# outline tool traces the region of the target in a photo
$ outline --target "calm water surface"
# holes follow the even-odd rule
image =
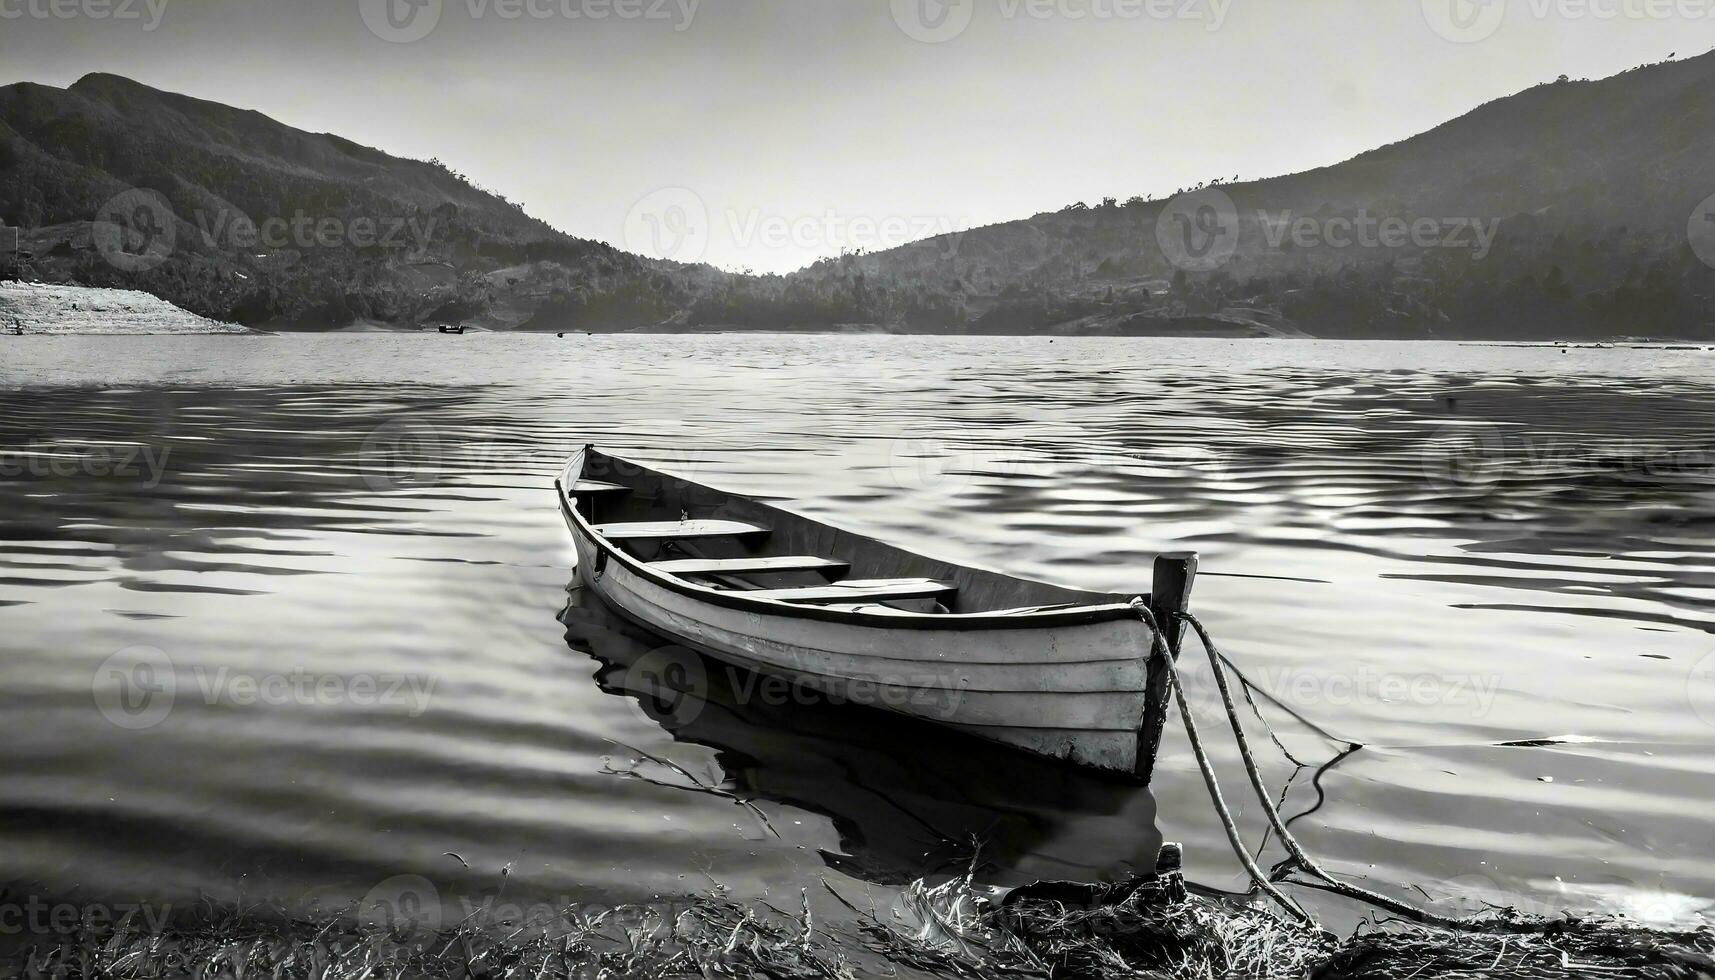
[[[1152,794],[848,708],[761,703],[717,682],[706,707],[687,716],[626,690],[626,667],[653,645],[568,586],[574,561],[550,491],[561,458],[588,441],[934,554],[1085,588],[1145,591],[1156,552],[1195,548],[1204,558],[1192,605],[1259,687],[1363,750],[1341,750],[1263,703],[1300,772],[1255,729],[1299,835],[1333,869],[1400,896],[1466,912],[1482,901],[1695,919],[1715,896],[1715,352],[1301,342],[775,337],[472,337],[26,338],[0,341],[0,887],[91,900],[345,900],[424,880],[444,899],[501,895],[625,902],[702,891],[718,880],[742,895],[796,895],[821,878],[861,893],[979,858],[991,880],[1114,875],[1151,858],[1161,838],[1185,841],[1193,878],[1226,889],[1241,883],[1176,723]],[[1187,659],[1188,688],[1207,732],[1218,732],[1205,662]],[[1255,806],[1240,809],[1253,842],[1264,826]],[[1232,799],[1243,778],[1220,751]]]

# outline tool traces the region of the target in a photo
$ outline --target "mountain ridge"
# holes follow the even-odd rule
[[[339,136],[298,131],[255,111],[159,90],[116,75],[92,72],[64,90],[25,82],[0,88],[0,218],[20,230],[19,270],[84,285],[142,289],[202,315],[251,324],[334,327],[360,319],[411,325],[439,319],[471,319],[496,328],[568,325],[612,329],[658,322],[687,304],[696,281],[720,279],[714,270],[657,262],[563,233],[437,162],[398,158]]]
[[[979,330],[1032,330],[1068,320],[1260,310],[1323,335],[1411,337],[1543,337],[1635,334],[1706,335],[1713,319],[1715,237],[1695,238],[1688,224],[1715,189],[1715,53],[1638,68],[1597,81],[1562,79],[1489,101],[1430,130],[1330,165],[1265,179],[1184,189],[1176,198],[1081,204],[865,255],[818,262],[799,274],[835,281],[858,274],[871,281],[961,284],[953,293]],[[1478,221],[1499,237],[1479,255],[1460,255],[1453,238],[1423,247],[1332,247],[1330,233],[1357,219],[1435,222],[1449,233]],[[1215,269],[1174,261],[1156,233],[1180,202],[1230,209],[1235,248]],[[1282,228],[1309,218],[1311,246],[1303,250]]]
[[[144,289],[202,315],[275,326],[336,326],[359,319],[411,326],[453,320],[496,329],[665,330],[879,329],[899,332],[1498,338],[1706,336],[1715,316],[1715,217],[1705,240],[1694,217],[1715,200],[1715,53],[1640,67],[1606,79],[1548,82],[1483,104],[1430,130],[1323,167],[1249,182],[1203,184],[1171,199],[1105,199],[873,252],[842,255],[785,275],[748,276],[642,257],[563,233],[438,162],[395,157],[337,135],[302,132],[255,111],[162,91],[110,73],[89,73],[65,90],[23,82],[0,90],[0,221],[23,228],[14,271],[88,285]],[[1220,255],[1193,254],[1202,238]]]

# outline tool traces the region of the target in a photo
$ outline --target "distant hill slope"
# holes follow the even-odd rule
[[[570,238],[436,163],[399,159],[341,138],[295,130],[258,113],[156,90],[118,76],[94,74],[64,90],[26,83],[0,88],[0,221],[22,230],[24,260],[35,274],[81,283],[144,289],[201,314],[243,322],[339,325],[360,318],[407,324],[428,318],[473,319],[495,326],[620,327],[658,322],[689,303],[697,280],[719,280],[714,271],[648,261],[602,244]]]
[[[1034,330],[1051,323],[1223,310],[1287,317],[1315,335],[1516,337],[1641,334],[1713,337],[1715,224],[1694,249],[1687,227],[1700,203],[1715,192],[1715,53],[1646,67],[1600,81],[1561,80],[1498,100],[1424,134],[1322,169],[1265,180],[1217,185],[1172,201],[1105,201],[813,266],[797,277],[825,284],[861,281],[865,290],[916,290],[918,306],[962,311],[969,330]],[[1209,244],[1209,231],[1237,236],[1226,261],[1197,263],[1181,243]],[[1347,221],[1374,220],[1373,246],[1348,243]],[[1384,243],[1380,222],[1401,219]],[[1485,249],[1477,231],[1495,238]],[[1167,246],[1156,235],[1165,220]]]
[[[878,252],[830,259],[788,276],[740,277],[705,267],[653,261],[563,234],[437,163],[398,159],[334,136],[301,132],[249,111],[158,91],[112,75],[91,75],[65,90],[26,83],[0,88],[0,221],[23,230],[17,256],[0,229],[0,279],[27,274],[62,282],[141,289],[218,320],[289,327],[339,326],[359,319],[401,325],[453,320],[499,329],[884,329],[897,332],[1531,339],[1633,336],[1715,338],[1715,91],[1715,53],[1591,82],[1560,80],[1493,102],[1427,133],[1326,168],[1271,179],[1198,188],[1167,201],[1109,199]]]

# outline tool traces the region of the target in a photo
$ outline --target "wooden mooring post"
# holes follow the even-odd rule
[[[1160,655],[1177,658],[1185,626],[1174,618],[1175,613],[1186,612],[1200,557],[1194,552],[1159,554],[1154,563],[1149,609],[1162,630],[1162,639],[1157,649]],[[1141,781],[1148,782],[1154,769],[1170,704],[1169,675],[1166,665],[1152,655],[1147,666],[1145,711],[1139,734],[1134,772]]]

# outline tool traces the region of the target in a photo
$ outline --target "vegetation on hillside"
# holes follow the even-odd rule
[[[1169,200],[1110,199],[877,252],[839,255],[787,276],[728,275],[706,266],[654,261],[560,233],[438,163],[397,159],[333,136],[302,133],[255,113],[156,91],[114,76],[92,75],[66,90],[26,84],[0,88],[0,221],[23,230],[18,254],[0,248],[0,275],[143,289],[203,315],[251,324],[334,326],[365,319],[405,325],[457,319],[505,329],[878,329],[946,333],[1182,333],[1224,324],[1285,336],[1532,339],[1643,336],[1709,339],[1715,314],[1715,53],[1592,82],[1561,79],[1491,103],[1425,134],[1319,170],[1260,181],[1200,184]],[[110,262],[115,247],[150,261]],[[1193,247],[1223,244],[1209,262]]]
[[[20,252],[0,255],[0,277],[33,273],[47,279],[145,290],[205,316],[243,322],[338,326],[361,318],[407,325],[442,315],[511,311],[513,321],[529,321],[538,305],[569,327],[612,328],[652,323],[689,302],[690,275],[607,246],[563,235],[499,196],[479,189],[438,161],[402,160],[334,136],[301,133],[256,113],[158,91],[115,76],[91,75],[65,90],[26,83],[0,89],[0,222],[22,230]]]
[[[1288,318],[1317,336],[1542,338],[1642,335],[1709,338],[1715,314],[1715,222],[1699,235],[1715,186],[1715,53],[1646,67],[1596,82],[1561,79],[1482,107],[1427,133],[1320,170],[1260,181],[1199,184],[1168,200],[1110,198],[872,254],[823,262],[800,274],[840,296],[840,284],[861,281],[873,307],[937,309],[983,332],[1046,328],[1083,317],[1174,316],[1241,310]],[[1185,262],[1188,253],[1165,246],[1186,233],[1206,244],[1212,235],[1230,235],[1230,254],[1216,263]]]

